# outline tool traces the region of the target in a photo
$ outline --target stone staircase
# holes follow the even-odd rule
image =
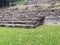
[[[15,10],[11,9],[13,10],[7,9],[5,10],[7,11],[1,12],[0,13],[0,26],[4,26],[13,27],[19,27],[30,28],[34,28],[42,24],[43,24],[44,16],[41,16],[41,14],[39,14],[39,10],[30,10],[32,11],[24,9],[23,10],[21,9],[13,9]]]

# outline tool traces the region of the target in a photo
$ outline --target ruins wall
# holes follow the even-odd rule
[[[45,18],[44,21],[44,25],[56,25],[54,24],[60,25],[60,18],[56,19],[58,18]]]

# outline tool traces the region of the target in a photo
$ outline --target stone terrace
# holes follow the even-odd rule
[[[1,12],[0,13],[0,26],[4,26],[17,27],[26,27],[31,28],[32,27],[36,27],[42,24],[43,24],[44,16],[41,16],[40,9],[39,11],[38,7],[34,7],[33,5],[33,10],[28,9],[30,8],[22,9],[17,9],[19,8],[11,9],[5,9],[5,11]]]

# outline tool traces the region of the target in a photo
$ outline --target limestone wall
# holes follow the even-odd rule
[[[55,18],[46,18],[44,21],[44,25],[52,25],[56,24],[60,25],[60,17],[57,21]]]

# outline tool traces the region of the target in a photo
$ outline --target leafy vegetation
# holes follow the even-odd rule
[[[4,27],[0,27],[0,45],[60,45],[60,26],[56,25],[47,26],[45,25],[43,26],[41,26],[34,29],[30,29],[22,28],[14,28]]]

